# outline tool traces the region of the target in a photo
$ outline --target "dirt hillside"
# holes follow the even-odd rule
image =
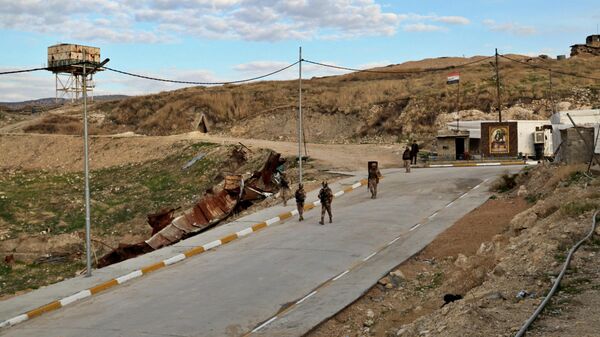
[[[453,120],[452,112],[458,109],[462,120],[496,118],[496,90],[493,60],[480,56],[469,58],[441,58],[410,62],[374,69],[378,71],[397,71],[391,74],[360,73],[303,80],[303,102],[306,140],[314,143],[389,142],[413,137],[430,138],[442,123]],[[296,136],[297,81],[264,81],[254,83],[216,87],[194,87],[108,102],[97,102],[91,105],[92,132],[99,134],[131,131],[148,135],[167,135],[187,132],[195,130],[203,114],[207,118],[210,133],[237,137],[276,140],[293,140]],[[529,66],[550,67],[558,71],[600,77],[600,57],[567,59],[562,61],[513,55],[508,56],[525,64],[500,59],[500,76],[504,118],[533,119],[547,118],[552,110],[552,99],[557,109],[591,108],[600,106],[600,82],[553,73],[553,93],[550,93],[549,72]],[[81,130],[76,128],[81,109],[64,107],[54,112],[47,113],[44,118],[22,128],[28,132],[79,134]],[[460,99],[457,103],[457,85],[446,85],[446,75],[459,70],[461,78]],[[459,66],[471,62],[477,62],[463,67]]]

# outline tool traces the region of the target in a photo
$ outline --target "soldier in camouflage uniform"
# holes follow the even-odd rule
[[[321,213],[321,220],[318,224],[324,225],[324,220],[325,212],[327,212],[329,216],[329,223],[332,223],[332,216],[331,205],[333,198],[333,194],[326,181],[323,181],[321,189],[318,196],[322,206]]]
[[[369,162],[368,175],[368,188],[371,193],[371,197],[372,199],[376,199],[377,195],[377,185],[378,185],[381,174],[377,166],[377,162]]]
[[[304,220],[303,215],[304,208],[304,204],[306,197],[306,193],[303,188],[303,184],[299,184],[297,189],[295,193],[295,197],[299,216],[299,221],[300,221]]]
[[[288,192],[292,192],[290,190],[289,183],[287,177],[287,175],[283,172],[281,172],[280,177],[280,186],[281,196],[283,200],[283,206],[287,206],[288,194]]]

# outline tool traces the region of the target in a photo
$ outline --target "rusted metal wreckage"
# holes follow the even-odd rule
[[[163,247],[168,246],[195,235],[215,226],[235,213],[247,208],[257,201],[267,198],[279,189],[277,168],[285,162],[279,153],[271,152],[262,169],[256,172],[246,179],[241,175],[232,175],[226,176],[221,187],[210,188],[192,208],[185,210],[181,216],[175,217],[174,213],[180,208],[164,209],[154,214],[148,214],[148,222],[153,229],[151,236],[148,240],[133,244],[122,244],[98,260],[97,267],[99,268],[129,259]]]

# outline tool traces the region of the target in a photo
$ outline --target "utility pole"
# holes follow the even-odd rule
[[[302,184],[303,179],[302,172],[302,143],[303,137],[302,114],[302,47],[299,47],[299,98],[298,121],[298,150],[299,172],[299,184]]]
[[[91,266],[91,237],[90,230],[91,232],[90,219],[90,200],[89,177],[89,157],[88,134],[87,94],[87,70],[86,66],[87,62],[85,48],[83,51],[83,74],[82,87],[84,115],[84,168],[85,190],[85,226],[86,248],[86,267],[87,265],[86,277],[90,277],[92,275]],[[101,63],[94,66],[89,73],[91,75],[99,68],[105,65],[110,60],[107,58]]]
[[[498,52],[496,47],[495,52],[495,64],[496,76],[497,96],[498,112],[498,116],[499,122],[502,122],[501,106],[500,89],[499,69],[498,58]]]
[[[555,104],[553,94],[553,90],[552,75],[552,71],[553,70],[549,69],[549,80],[550,98],[552,107],[551,109],[552,113],[555,113]]]
[[[83,51],[83,93],[84,121],[84,168],[85,190],[85,227],[86,249],[86,277],[90,277],[92,275],[91,266],[91,251],[90,228],[91,230],[90,221],[90,202],[89,179],[89,166],[88,143],[88,126],[87,103],[87,92],[86,53],[85,48]]]

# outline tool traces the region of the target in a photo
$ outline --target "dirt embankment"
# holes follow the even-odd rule
[[[509,192],[496,194],[494,198],[465,217],[441,235],[425,249],[385,277],[362,298],[308,334],[312,337],[341,336],[513,336],[542,300],[562,266],[568,249],[590,230],[592,211],[600,207],[600,178],[591,179],[580,173],[583,168],[575,166],[540,167],[526,171],[516,178],[517,187]],[[595,237],[580,248],[557,294],[529,331],[527,336],[600,336],[600,324],[597,319],[600,314],[600,269],[597,262],[600,245],[600,228]],[[444,295],[461,295],[460,299],[445,304]],[[512,177],[507,177],[501,184],[512,181]]]
[[[141,136],[130,133],[121,135],[105,136],[95,136],[90,138],[90,169],[99,169],[128,164],[137,164],[145,162],[161,160],[189,145],[198,142],[235,145],[241,143],[253,149],[271,149],[287,156],[297,156],[298,144],[294,142],[285,142],[215,136],[194,132],[184,134],[168,136]],[[64,135],[18,134],[0,135],[0,169],[49,170],[67,172],[81,171],[83,167],[83,142],[81,137]],[[367,160],[378,160],[382,167],[400,166],[400,152],[403,147],[399,144],[388,144],[374,145],[368,144],[338,145],[314,144],[308,143],[306,149],[309,157],[316,162],[322,170],[364,170]]]
[[[373,73],[360,73],[309,79],[303,82],[304,131],[308,142],[315,143],[333,143],[390,142],[412,138],[432,138],[440,125],[454,119],[452,112],[459,111],[461,120],[496,118],[496,89],[494,68],[487,60],[463,67],[453,68],[466,63],[485,59],[480,56],[471,58],[440,58],[387,66],[379,70],[402,71],[429,70],[424,72],[379,74]],[[211,133],[244,138],[257,138],[271,140],[294,140],[296,136],[297,81],[265,81],[261,82],[208,88],[195,87],[109,102],[97,102],[89,107],[92,133],[101,134],[131,132],[148,135],[172,135],[196,130],[204,115]],[[576,58],[560,61],[511,55],[525,64],[501,59],[502,97],[504,118],[546,119],[553,109],[548,83],[547,71],[530,67],[526,64],[568,72],[600,77],[600,58]],[[559,109],[600,107],[599,88],[593,80],[558,75],[553,78],[553,100],[559,104]],[[33,123],[24,123],[18,127],[27,132],[80,134],[81,107],[64,107]],[[461,75],[460,100],[457,105],[456,86],[446,84],[448,69],[459,70]],[[8,128],[9,132],[16,132],[18,128]]]

